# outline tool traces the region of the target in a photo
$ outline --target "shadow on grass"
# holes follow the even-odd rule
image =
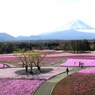
[[[42,73],[43,74],[48,73],[54,69],[50,68],[41,68],[41,71],[37,71],[39,70],[35,68],[34,67],[32,75],[34,75]],[[25,75],[32,74],[30,72],[30,68],[27,73],[25,70],[19,70],[15,72],[16,74],[21,75]]]

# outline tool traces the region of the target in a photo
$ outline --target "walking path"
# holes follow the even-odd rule
[[[61,74],[56,76],[48,80],[39,87],[39,89],[32,95],[51,95],[51,93],[53,89],[54,86],[61,80],[66,77],[67,77],[67,73],[63,73]],[[82,68],[77,67],[73,67],[75,68],[69,72],[69,76],[70,75],[76,72],[77,71],[81,70]]]

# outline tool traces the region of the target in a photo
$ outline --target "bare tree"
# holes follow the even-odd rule
[[[31,51],[33,52],[28,53],[28,57],[30,61],[30,65],[31,67],[33,63],[36,67],[37,67],[39,71],[41,71],[41,67],[40,64],[45,57],[47,55],[40,52],[35,52]]]
[[[28,72],[29,62],[28,64],[27,56],[24,49],[19,49],[19,50],[14,53],[14,54],[22,63],[22,67],[25,67],[25,71]]]
[[[36,52],[32,51],[25,52],[24,50],[20,50],[16,53],[16,57],[22,62],[22,67],[25,67],[25,71],[28,72],[28,67],[30,67],[30,71],[31,69],[30,73],[33,73],[33,66],[35,65],[39,71],[41,71],[41,67],[40,64],[45,57],[47,55],[40,52]]]

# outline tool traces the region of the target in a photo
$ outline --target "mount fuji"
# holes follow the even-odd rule
[[[92,39],[92,40],[95,39],[95,33],[94,33],[91,33],[92,30],[94,30],[94,32],[95,32],[95,29],[92,27],[83,22],[84,21],[78,20],[74,20],[70,22],[65,25],[60,29],[60,28],[55,31],[56,32],[53,32],[49,33],[51,32],[42,35],[41,33],[41,35],[33,36],[20,36],[16,37],[16,38],[8,34],[4,33],[0,33],[0,41],[20,41],[23,40],[21,41],[30,40],[76,40],[89,39],[87,40]]]
[[[74,40],[89,39],[95,39],[95,33],[89,33],[89,32],[94,30],[95,32],[95,29],[92,27],[88,25],[80,20],[74,20],[69,23],[63,26],[63,28],[61,30],[59,29],[56,31],[52,33],[48,33],[48,34],[42,36],[41,38],[44,39],[59,39],[62,40],[60,39],[69,40]]]
[[[74,20],[70,22],[62,27],[62,29],[59,29],[54,32],[48,33],[42,35],[34,36],[24,37],[26,36],[20,37],[17,38],[20,40],[25,40],[23,39],[28,40],[75,40],[90,39],[95,39],[95,33],[88,33],[93,30],[95,31],[95,29],[92,27],[83,22],[84,21],[78,20]],[[85,31],[87,32],[84,32]]]
[[[63,26],[63,30],[64,29],[70,30],[68,29],[81,30],[90,29],[94,29],[94,28],[88,25],[82,21],[77,19],[76,20],[72,20],[72,21]]]

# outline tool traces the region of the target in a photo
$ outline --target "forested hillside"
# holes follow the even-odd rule
[[[41,50],[46,49],[57,50],[61,50],[75,52],[80,52],[92,50],[95,50],[95,40],[67,40],[69,41],[65,40],[67,41],[63,40],[65,41],[61,40],[56,40],[58,41],[53,41],[39,42],[31,42],[33,41],[27,42],[0,42],[0,53],[2,54],[7,53],[11,53],[18,50],[19,49],[25,49],[25,51],[32,50]]]

